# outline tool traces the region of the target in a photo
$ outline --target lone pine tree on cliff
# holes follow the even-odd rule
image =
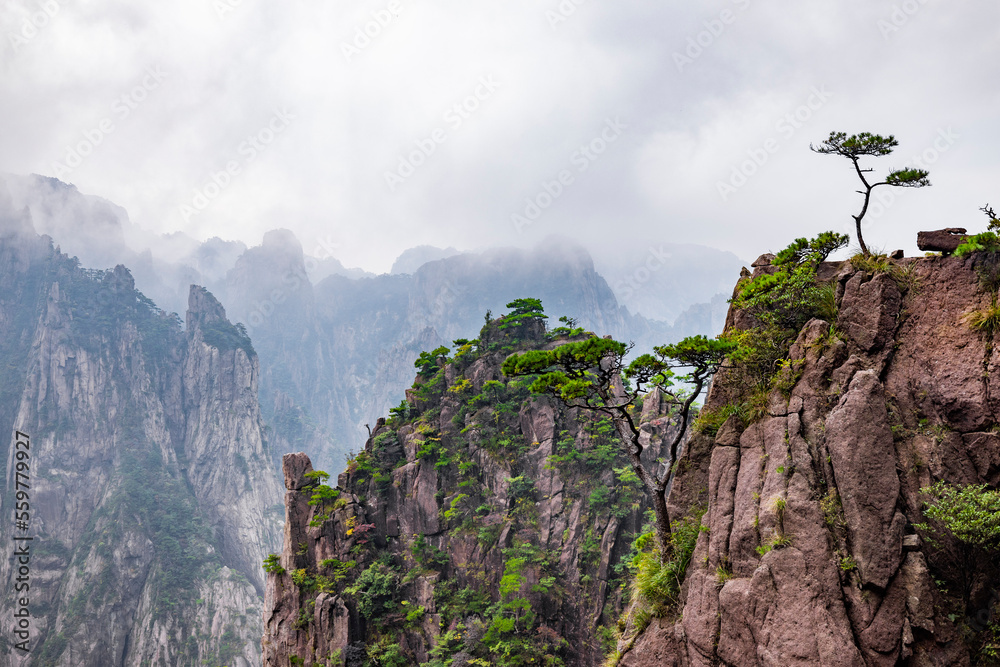
[[[734,346],[733,342],[696,336],[686,338],[677,344],[654,347],[654,354],[643,354],[626,366],[624,360],[632,346],[609,338],[591,337],[585,340],[567,343],[550,350],[532,350],[510,356],[504,363],[502,370],[509,377],[539,374],[531,386],[532,392],[552,394],[566,405],[605,414],[610,417],[621,440],[621,445],[635,472],[651,495],[656,519],[656,534],[662,563],[671,557],[671,525],[666,503],[665,491],[676,463],[678,450],[686,432],[692,405],[708,381]],[[676,430],[668,445],[671,468],[661,475],[641,460],[643,448],[639,441],[640,431],[634,406],[644,390],[658,387],[675,407]],[[671,391],[673,368],[690,368],[690,373],[679,378],[691,387],[687,392]]]
[[[898,143],[892,134],[886,137],[865,132],[849,136],[842,132],[831,132],[828,138],[819,147],[810,145],[811,150],[823,154],[836,154],[850,159],[865,189],[857,191],[864,196],[864,202],[860,213],[852,216],[855,220],[858,243],[865,256],[871,255],[862,237],[862,220],[867,212],[873,188],[883,185],[918,188],[930,185],[927,170],[908,168],[892,170],[883,181],[871,183],[865,175],[874,169],[861,169],[859,159],[864,156],[879,156],[890,155]]]

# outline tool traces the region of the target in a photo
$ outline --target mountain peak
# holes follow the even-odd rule
[[[389,273],[393,275],[415,273],[420,267],[429,262],[445,259],[462,253],[454,247],[449,247],[444,249],[428,245],[420,245],[403,251],[394,262]]]
[[[194,324],[200,325],[221,320],[227,320],[225,309],[212,293],[202,286],[192,284],[190,287],[187,317],[187,324],[189,331]]]

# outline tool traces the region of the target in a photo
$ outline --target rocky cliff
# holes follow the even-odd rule
[[[27,210],[14,210],[0,188],[0,376],[0,458],[5,464],[2,515],[13,517],[22,458],[15,443],[15,431],[30,437],[28,472],[29,526],[0,523],[0,542],[10,545],[17,536],[31,536],[28,653],[14,647],[14,610],[20,606],[14,580],[23,574],[14,559],[0,559],[0,583],[3,593],[1,664],[86,666],[163,665],[255,665],[260,663],[261,557],[273,547],[280,529],[272,508],[281,495],[271,468],[257,403],[258,363],[248,338],[228,321],[220,304],[202,288],[191,287],[186,329],[135,289],[131,275],[122,265],[110,271],[91,271],[53,248],[51,239],[35,235]]]
[[[421,351],[437,348],[481,328],[487,311],[500,312],[508,302],[526,295],[541,299],[555,319],[563,315],[577,316],[582,327],[636,342],[641,350],[679,337],[670,326],[633,315],[620,305],[605,280],[596,271],[588,253],[570,244],[533,251],[502,249],[456,255],[421,265],[414,273],[353,279],[335,274],[314,285],[309,279],[308,262],[297,239],[285,229],[266,233],[262,244],[243,254],[227,277],[225,291],[229,313],[247,325],[262,359],[262,403],[265,416],[288,449],[309,451],[319,467],[340,471],[346,453],[359,449],[366,436],[365,426],[399,403],[412,379],[413,362]],[[712,328],[712,307],[693,309],[680,325],[684,333],[707,332]]]
[[[997,258],[977,254],[967,257],[941,257],[822,265],[818,275],[835,286],[836,316],[808,321],[800,330],[777,377],[755,414],[735,409],[714,435],[704,434],[693,439],[678,488],[706,488],[708,507],[676,614],[655,620],[637,638],[626,636],[620,645],[626,666],[699,665],[779,666],[796,665],[949,665],[996,664],[997,571],[995,555],[964,544],[926,518],[926,487],[939,480],[958,485],[984,483],[995,489],[1000,479],[1000,360],[991,328],[973,315],[996,307]],[[719,372],[705,409],[719,411],[743,402],[732,370]],[[754,325],[743,312],[731,312],[727,327],[731,333]],[[673,504],[679,511],[688,500],[676,497]]]
[[[525,380],[505,379],[499,367],[512,350],[557,345],[564,339],[546,333],[540,320],[505,329],[501,319],[484,327],[480,337],[460,347],[453,358],[426,354],[416,383],[388,420],[379,420],[366,445],[332,488],[304,454],[285,455],[286,519],[283,551],[268,564],[263,663],[268,667],[299,665],[443,665],[502,664],[601,665],[622,607],[627,558],[649,504],[619,450],[612,424],[529,393]],[[643,436],[651,466],[670,425],[660,394],[651,394],[642,407]]]
[[[254,248],[214,238],[201,243],[180,233],[155,237],[131,222],[124,209],[53,178],[7,175],[6,179],[16,209],[29,208],[36,231],[50,235],[69,255],[76,255],[84,266],[99,268],[126,265],[141,291],[168,312],[186,309],[190,283],[205,285],[225,307],[232,320],[246,324],[260,358],[261,406],[277,451],[308,451],[319,466],[340,471],[346,453],[359,449],[366,436],[365,427],[400,401],[412,378],[412,363],[419,353],[479,329],[487,309],[498,313],[508,301],[525,296],[541,298],[555,316],[573,315],[588,329],[635,341],[641,350],[692,334],[717,334],[725,314],[725,300],[712,297],[737,276],[740,264],[733,255],[700,246],[657,244],[647,257],[600,248],[605,260],[596,268],[589,254],[568,239],[550,238],[538,250],[496,249],[474,254],[422,246],[402,253],[389,275],[376,276],[345,267],[329,255],[331,248],[306,245],[323,259],[310,256],[289,230],[273,230]]]

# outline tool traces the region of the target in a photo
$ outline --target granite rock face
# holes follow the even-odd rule
[[[605,652],[598,627],[612,627],[623,608],[624,558],[641,526],[642,512],[650,506],[612,441],[611,425],[530,393],[521,381],[505,379],[499,368],[512,349],[550,345],[540,320],[525,326],[515,341],[494,323],[481,334],[478,351],[466,350],[414,384],[406,409],[378,422],[365,448],[340,476],[329,505],[320,500],[309,460],[303,453],[284,456],[286,524],[280,567],[268,575],[263,648],[266,667],[360,665],[359,656],[400,655],[405,664],[421,664],[436,654],[463,664],[490,656],[484,637],[517,651],[527,661],[559,658],[567,665],[601,665]],[[655,392],[646,398],[641,414],[643,453],[653,466],[671,426],[662,397]],[[372,609],[373,581],[393,582]],[[704,504],[704,489],[689,491]]]
[[[693,466],[692,484],[705,484],[710,498],[699,542],[687,574],[679,620],[660,619],[636,639],[620,664],[635,667],[682,665],[786,666],[791,665],[973,665],[977,642],[995,610],[997,573],[982,561],[962,560],[962,548],[946,535],[932,548],[914,526],[924,521],[922,488],[935,482],[996,484],[1000,473],[996,429],[999,422],[996,347],[967,324],[967,314],[991,302],[980,281],[975,258],[936,257],[898,261],[897,266],[909,276],[898,284],[889,275],[858,272],[845,263],[823,265],[836,286],[838,313],[836,322],[810,321],[802,329],[788,356],[801,373],[788,394],[772,393],[765,417],[746,427],[731,420],[720,428],[711,447],[690,454],[707,458],[710,465]],[[706,402],[710,409],[724,404],[733,397],[722,372]],[[743,321],[739,313],[730,313],[730,325]],[[722,569],[733,576],[719,579]]]
[[[187,328],[135,290],[131,274],[122,265],[107,271],[88,271],[33,232],[29,214],[6,209],[0,195],[0,412],[0,451],[5,468],[2,512],[11,517],[15,495],[15,449],[11,436],[17,430],[30,436],[30,528],[24,533],[32,536],[29,654],[6,643],[0,651],[0,665],[38,664],[93,667],[216,663],[249,667],[260,663],[261,601],[265,585],[260,560],[277,542],[281,529],[271,509],[280,499],[278,483],[270,465],[257,404],[257,357],[211,294],[198,287],[191,288]],[[3,610],[13,610],[15,569],[9,558],[0,559]],[[6,521],[0,526],[0,538],[10,545],[15,528]],[[4,612],[0,625],[5,637],[12,637],[12,615]]]

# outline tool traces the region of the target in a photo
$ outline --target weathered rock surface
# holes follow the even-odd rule
[[[918,232],[917,241],[917,245],[920,250],[941,252],[947,254],[951,254],[963,243],[968,239],[965,228],[946,228],[941,230]]]
[[[933,547],[913,527],[923,521],[921,488],[937,481],[996,484],[1000,479],[1000,440],[994,432],[1000,422],[996,368],[1000,365],[997,349],[968,326],[966,314],[989,303],[975,270],[976,258],[939,257],[899,261],[903,290],[889,275],[860,273],[844,263],[820,271],[836,281],[839,316],[834,323],[813,320],[804,326],[788,357],[801,374],[787,396],[773,392],[766,417],[744,429],[732,419],[720,428],[711,446],[690,453],[710,461],[707,468],[693,460],[688,485],[703,483],[710,496],[702,533],[687,574],[678,622],[660,619],[639,636],[620,664],[632,667],[679,665],[787,666],[792,665],[969,665],[981,632],[995,602],[996,574],[985,565],[970,567],[950,537]],[[721,372],[706,402],[709,410],[734,399]],[[730,313],[729,326],[751,324],[739,313]],[[732,573],[720,581],[718,571]]]
[[[421,378],[409,395],[409,414],[379,421],[364,450],[340,476],[335,504],[309,503],[318,487],[304,476],[312,468],[305,454],[285,455],[286,515],[285,540],[279,570],[268,575],[263,647],[265,666],[360,664],[356,656],[398,650],[408,665],[425,662],[433,650],[461,665],[474,656],[489,657],[484,633],[522,653],[527,664],[557,657],[567,665],[597,666],[605,657],[597,628],[614,624],[623,607],[623,556],[627,554],[648,503],[634,482],[620,481],[627,465],[610,440],[611,428],[504,379],[499,366],[514,347],[548,345],[541,322],[532,322],[516,341],[494,323],[483,333],[477,354],[467,351],[430,378]],[[672,428],[665,416],[666,403],[656,391],[647,397],[641,414],[643,454],[652,466]],[[373,571],[393,577],[393,595],[388,607],[374,614],[364,606],[365,595],[346,588],[368,580]],[[505,605],[524,604],[534,620],[518,622],[501,631]],[[344,581],[310,585],[305,578],[332,577],[331,563],[351,563]],[[705,489],[686,489],[687,497],[704,502]]]
[[[11,517],[15,495],[15,451],[9,435],[18,430],[30,436],[31,620],[30,653],[23,653],[5,641],[0,653],[1,665],[45,664],[72,667],[166,666],[211,663],[248,666],[260,664],[261,598],[265,587],[259,561],[277,542],[279,527],[270,508],[281,499],[266,449],[256,399],[258,372],[256,356],[239,346],[239,336],[214,297],[198,287],[192,290],[186,332],[177,318],[158,310],[136,290],[130,273],[121,265],[110,271],[89,271],[53,248],[50,238],[35,235],[29,215],[6,208],[0,183],[0,364],[0,456],[6,465],[2,512]],[[3,637],[11,639],[15,569],[10,558],[0,559]],[[14,526],[1,523],[0,539],[10,545]]]

